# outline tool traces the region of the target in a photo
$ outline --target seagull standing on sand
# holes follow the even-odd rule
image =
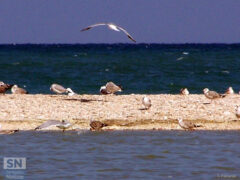
[[[35,130],[47,129],[53,127],[58,127],[58,128],[63,130],[63,132],[67,129],[72,126],[72,124],[65,120],[60,121],[56,120],[49,120],[45,122],[41,125],[35,128]]]
[[[236,113],[236,117],[239,118],[240,118],[240,106],[236,106],[236,110],[235,108]]]
[[[181,89],[180,90],[180,94],[183,95],[189,95],[189,92],[187,88],[183,88]]]
[[[123,28],[112,23],[98,23],[91,25],[81,30],[81,31],[85,31],[90,29],[94,27],[100,26],[107,25],[109,29],[116,31],[123,31],[128,37],[128,38],[134,42],[136,42],[136,40],[134,40],[132,36],[124,29]]]
[[[108,82],[106,85],[101,87],[100,89],[100,93],[104,95],[111,94],[115,94],[116,92],[120,92],[122,91],[122,87],[119,85],[117,85],[112,82]]]
[[[20,89],[17,85],[13,85],[11,89],[12,94],[28,94],[28,93],[25,89],[21,88]]]
[[[213,91],[209,91],[208,87],[207,89],[206,87],[203,91],[205,96],[209,99],[214,100],[212,99],[222,98],[226,96],[227,95],[216,93],[218,92]]]
[[[4,82],[0,81],[0,92],[1,94],[5,94],[6,91],[12,88],[13,85],[5,84]]]
[[[183,121],[183,119],[182,118],[178,118],[178,123],[180,127],[186,130],[192,130],[196,127],[201,127],[201,125],[196,125],[190,122]]]
[[[0,134],[12,134],[18,132],[20,131],[18,130],[1,130],[1,126],[2,127],[0,123]]]
[[[91,121],[90,124],[90,128],[91,126],[90,130],[93,131],[100,131],[103,127],[107,126],[107,125],[99,121]]]
[[[70,89],[72,88],[67,88],[67,89],[62,86],[58,84],[52,84],[50,88],[51,91],[55,93],[60,94],[66,93],[70,96],[73,96],[75,93]]]
[[[39,126],[34,129],[37,130],[46,129],[52,127],[57,127],[55,126],[61,122],[57,120],[49,120],[45,122]]]
[[[151,106],[152,104],[151,105],[151,100],[147,97],[143,97],[142,99],[142,103],[144,106],[147,111]]]
[[[225,94],[234,94],[234,91],[232,87],[230,87],[226,90]]]

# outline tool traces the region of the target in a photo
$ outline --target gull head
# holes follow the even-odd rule
[[[239,112],[240,114],[240,106],[239,105],[235,106],[236,113],[237,112]]]
[[[208,93],[210,91],[208,90],[210,89],[206,88],[204,89],[203,90],[204,94]]]
[[[152,106],[151,101],[148,97],[144,96],[146,97],[143,97],[142,102],[146,109],[147,108],[148,109]]]
[[[66,90],[68,94],[68,96],[72,96],[76,94],[70,89],[72,88],[67,88]]]
[[[62,120],[62,124],[64,124],[66,126],[71,126],[71,123],[70,122],[66,120]]]
[[[240,118],[240,106],[236,106],[235,108],[235,112],[237,117]]]
[[[106,87],[107,86],[101,86],[100,90],[99,90],[101,94],[108,94]]]
[[[61,129],[66,129],[72,126],[72,124],[66,120],[62,120],[62,122],[56,126]]]
[[[177,119],[179,123],[183,122],[183,119],[181,118],[179,118]]]
[[[184,95],[189,95],[189,92],[187,88],[182,88],[180,91],[181,94]]]
[[[149,103],[150,99],[149,98],[145,96],[144,98],[143,96],[143,103]]]
[[[228,94],[234,94],[234,91],[232,87],[229,87],[226,92]]]
[[[18,86],[17,85],[13,85],[11,89],[11,92],[14,93],[18,88]]]

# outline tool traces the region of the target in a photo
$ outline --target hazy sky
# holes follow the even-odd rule
[[[123,27],[136,39],[138,43],[235,43],[240,42],[240,0],[0,0],[0,44],[7,43],[120,43],[132,42],[122,33],[115,32],[104,27],[100,27],[84,32],[80,32],[81,29],[91,24],[98,22],[113,22]]]

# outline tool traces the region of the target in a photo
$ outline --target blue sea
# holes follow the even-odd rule
[[[7,157],[22,157],[26,158],[26,169],[15,170],[13,169],[0,169],[0,179],[5,178],[12,173],[12,177],[21,176],[26,179],[107,179],[188,179],[240,179],[240,131],[138,131],[93,132],[85,132],[81,133],[73,132],[21,132],[11,135],[0,135],[0,159]]]
[[[203,88],[207,87],[212,90],[223,92],[230,86],[238,92],[240,89],[240,44],[172,44],[139,44],[135,45],[129,44],[101,44],[69,45],[27,45],[0,45],[0,66],[1,70],[0,77],[0,81],[12,84],[16,84],[27,89],[32,94],[50,94],[49,88],[52,83],[57,83],[70,88],[80,94],[98,94],[100,86],[104,85],[107,81],[112,81],[123,86],[124,89],[123,94],[140,93],[154,94],[163,93],[168,93],[177,94],[182,87],[187,87],[191,93],[202,93]]]

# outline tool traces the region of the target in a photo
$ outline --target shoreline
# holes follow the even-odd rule
[[[186,121],[188,121],[204,126],[195,129],[197,130],[240,130],[240,121],[235,114],[235,106],[240,104],[240,95],[236,94],[232,95],[228,95],[224,98],[211,101],[202,94],[199,95],[195,94],[186,96],[180,95],[161,94],[147,95],[142,94],[120,95],[76,95],[72,96],[62,95],[44,95],[40,94],[32,95],[20,95],[8,94],[4,95],[0,95],[0,123],[2,126],[2,130],[10,130],[14,129],[25,130],[33,130],[39,125],[47,120],[69,120],[73,125],[73,129],[77,128],[85,130],[90,130],[89,122],[92,120],[100,121],[109,125],[102,130],[184,130],[178,125],[177,118],[181,117]],[[152,100],[152,107],[148,110],[143,110],[142,99],[145,95]],[[53,128],[50,130],[56,130]]]

